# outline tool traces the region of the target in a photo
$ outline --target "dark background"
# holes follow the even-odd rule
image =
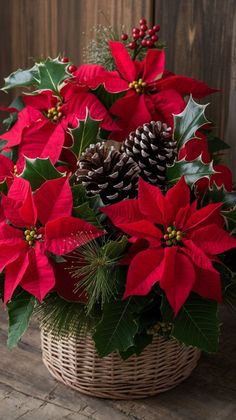
[[[83,61],[83,48],[94,35],[93,27],[98,24],[111,25],[118,31],[124,23],[128,31],[139,22],[140,17],[146,17],[149,24],[156,23],[161,25],[160,37],[167,42],[167,61],[166,68],[179,74],[183,74],[203,80],[211,86],[222,90],[210,98],[212,103],[207,114],[216,121],[216,132],[232,146],[230,157],[232,167],[236,166],[235,128],[236,108],[236,0],[7,0],[0,0],[0,84],[3,85],[3,77],[20,67],[27,67],[32,66],[33,60],[39,57],[49,55],[54,58],[59,52],[64,53],[77,64]],[[0,94],[0,102],[6,104],[11,100],[11,95]]]

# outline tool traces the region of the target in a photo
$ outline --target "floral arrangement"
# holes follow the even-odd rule
[[[1,295],[9,316],[8,347],[15,346],[26,329],[32,314],[36,312],[43,324],[54,331],[68,333],[85,329],[91,332],[98,354],[102,357],[116,350],[125,359],[134,354],[140,354],[156,333],[210,352],[217,351],[219,336],[218,306],[223,302],[234,305],[236,293],[235,267],[236,193],[233,188],[231,171],[223,162],[226,143],[215,136],[211,122],[205,116],[206,105],[195,102],[216,91],[200,81],[165,70],[165,46],[159,39],[159,25],[148,28],[145,18],[140,20],[140,27],[134,28],[132,36],[123,33],[117,38],[107,30],[100,34],[100,41],[90,52],[96,52],[94,61],[90,58],[89,63],[77,67],[66,57],[42,60],[27,70],[18,70],[5,79],[4,92],[19,86],[25,90],[6,110],[10,116],[3,121],[0,160],[0,251]]]

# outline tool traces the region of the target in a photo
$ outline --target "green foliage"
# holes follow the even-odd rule
[[[7,118],[3,120],[3,127],[4,131],[8,131],[18,119],[18,113],[16,112],[12,112]],[[22,97],[16,97],[11,103],[9,107],[11,108],[15,108],[19,111],[23,109],[24,108],[24,104],[21,98]]]
[[[100,196],[88,197],[85,188],[81,184],[77,184],[72,186],[71,191],[72,189],[73,203],[73,214],[75,217],[79,217],[95,225],[96,227],[101,228],[102,226],[101,222],[105,216],[100,212],[100,208],[104,206]]]
[[[227,226],[227,230],[232,231],[236,231],[236,204],[233,208],[227,211],[222,211],[222,213],[226,221]]]
[[[118,267],[118,262],[125,252],[128,242],[127,238],[124,236],[119,240],[106,242],[101,245],[96,241],[92,241],[81,247],[73,253],[73,261],[71,269],[71,275],[76,279],[78,279],[77,290],[81,288],[86,290],[89,298],[86,307],[87,313],[90,313],[93,309],[95,305],[99,304],[103,308],[104,304],[110,301],[111,298],[114,299],[120,286],[124,284],[123,276],[126,275],[126,270],[122,267]]]
[[[212,162],[208,164],[204,164],[200,156],[192,161],[187,161],[184,159],[175,162],[173,166],[167,167],[167,180],[171,185],[175,185],[182,176],[185,176],[185,180],[189,186],[193,186],[198,179],[205,177],[209,178],[213,174],[215,173]]]
[[[217,318],[217,302],[210,300],[204,299],[192,293],[181,309],[179,313],[175,318],[172,310],[167,300],[163,297],[161,309],[164,321],[173,322],[173,328],[171,335],[181,342],[182,342],[186,345],[190,345],[195,346],[207,352],[216,352],[218,348],[219,328],[219,322]]]
[[[224,186],[218,187],[214,182],[212,187],[207,190],[202,200],[201,205],[201,206],[205,206],[210,203],[222,202],[223,203],[222,208],[225,210],[231,209],[236,206],[236,192],[227,192]]]
[[[81,155],[86,148],[92,143],[97,143],[98,139],[99,126],[101,122],[101,120],[95,120],[91,118],[90,117],[89,113],[88,111],[85,120],[79,120],[78,125],[75,129],[71,129],[70,131],[72,135],[73,139],[73,144],[71,148],[69,149],[76,157],[78,160],[81,156]]]
[[[36,84],[39,77],[38,66],[36,63],[31,69],[24,70],[20,69],[12,73],[6,78],[4,78],[4,85],[2,89],[1,87],[1,90],[6,92],[11,89],[13,88],[20,87],[25,87],[32,86]]]
[[[97,89],[93,91],[93,92],[107,109],[110,109],[114,102],[120,98],[125,95],[126,92],[113,93],[107,92],[103,85],[100,85]]]
[[[4,181],[0,182],[0,194],[1,192],[4,193],[6,195],[8,191],[8,187],[7,185],[6,178]]]
[[[207,133],[208,150],[211,155],[220,151],[226,150],[230,148],[230,146],[217,136],[214,136],[212,132]]]
[[[62,63],[58,58],[54,59],[48,58],[46,60],[36,64],[38,72],[38,75],[36,79],[36,91],[47,90],[52,90],[54,93],[59,94],[59,88],[63,81],[72,75],[66,71],[68,64]]]
[[[204,125],[209,122],[205,116],[205,110],[208,105],[203,105],[196,103],[193,99],[191,95],[186,107],[180,114],[174,115],[174,138],[177,142],[178,149],[180,149],[191,139],[196,137],[195,133]]]
[[[25,157],[25,166],[23,171],[21,177],[29,181],[33,190],[38,188],[47,180],[59,178],[64,175],[58,171],[52,164],[49,158],[37,158],[33,159]]]
[[[107,303],[104,307],[103,314],[101,321],[97,324],[93,338],[94,339],[97,351],[100,357],[104,357],[114,351],[124,352],[131,347],[135,345],[134,338],[138,331],[138,322],[134,319],[133,310],[132,299],[125,301],[119,301]]]
[[[53,333],[59,336],[62,334],[72,335],[75,331],[78,332],[85,329],[89,329],[91,327],[92,321],[89,315],[85,314],[85,309],[83,304],[75,302],[69,302],[65,300],[60,297],[55,293],[50,293],[44,300],[44,301],[36,306],[34,313],[38,318],[42,326],[44,326],[49,332],[53,331]]]
[[[123,352],[119,352],[119,353],[123,360],[127,360],[128,358],[134,354],[139,355],[142,353],[146,346],[152,342],[153,336],[144,332],[140,333],[137,333],[134,338],[134,344],[125,351]]]
[[[7,344],[10,349],[16,346],[24,333],[28,327],[31,316],[36,302],[35,298],[24,291],[15,296],[7,305],[8,314],[9,318],[9,324],[8,337]]]

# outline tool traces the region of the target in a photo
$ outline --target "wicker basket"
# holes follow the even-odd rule
[[[118,354],[114,353],[102,359],[97,356],[95,349],[94,344],[90,335],[82,336],[62,337],[59,339],[51,333],[44,329],[41,330],[42,348],[42,355],[44,363],[53,377],[74,389],[89,395],[103,398],[122,399],[131,399],[147,397],[171,389],[188,377],[195,367],[200,356],[200,352],[198,349],[181,345],[175,340],[166,340],[160,336],[155,336],[153,342],[144,351],[141,356],[132,356],[126,361],[122,361]]]

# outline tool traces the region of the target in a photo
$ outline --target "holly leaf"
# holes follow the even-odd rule
[[[97,89],[92,92],[98,97],[98,98],[105,107],[109,110],[115,101],[117,100],[126,94],[126,90],[125,92],[113,93],[111,93],[106,90],[103,85],[100,85]]]
[[[51,162],[49,158],[37,158],[33,159],[25,157],[25,166],[23,171],[20,176],[25,179],[29,181],[33,190],[35,190],[41,186],[45,181],[58,178],[63,177],[63,174],[56,169]]]
[[[54,59],[48,58],[46,60],[36,64],[38,72],[37,78],[35,77],[37,84],[37,91],[46,90],[51,90],[57,94],[59,92],[59,88],[62,82],[72,76],[67,71],[68,63],[63,63],[57,58]]]
[[[33,86],[38,83],[37,82],[39,76],[37,63],[30,69],[25,70],[19,69],[8,76],[8,77],[4,78],[4,85],[0,90],[6,92],[12,88]]]
[[[101,120],[95,120],[90,117],[88,109],[87,108],[86,116],[85,120],[82,120],[78,121],[78,125],[75,129],[71,129],[70,131],[72,135],[73,139],[73,144],[71,148],[70,149],[74,154],[78,160],[83,152],[90,144],[95,143],[99,140],[98,138],[99,126],[101,122]]]
[[[197,181],[201,178],[205,177],[210,178],[210,176],[217,172],[213,168],[213,163],[205,164],[202,160],[200,155],[199,157],[192,161],[186,161],[185,158],[181,160],[175,162],[174,165],[167,168],[167,179],[171,185],[175,185],[179,180],[183,175],[187,184],[192,187],[195,183]]]
[[[236,204],[233,209],[226,211],[222,211],[222,215],[223,215],[226,221],[227,229],[227,230],[232,231],[235,229],[236,229]]]
[[[14,297],[7,305],[8,314],[9,318],[9,324],[7,345],[11,349],[16,346],[27,328],[35,305],[36,300],[33,296],[28,294],[27,292],[23,291],[19,295]]]
[[[223,204],[222,208],[225,210],[230,209],[232,209],[232,207],[236,206],[236,192],[228,192],[222,184],[221,188],[214,183],[213,184],[206,192],[201,202],[201,206],[205,206],[210,203],[222,202]]]
[[[180,149],[190,140],[196,137],[196,131],[209,122],[205,116],[205,110],[208,105],[203,105],[196,103],[193,99],[191,95],[184,110],[179,114],[174,115],[174,138],[177,142],[178,149]]]
[[[212,300],[204,299],[197,295],[191,294],[175,319],[172,309],[166,298],[163,298],[161,309],[164,321],[174,322],[173,329],[171,335],[184,344],[197,347],[207,352],[216,352],[218,348],[219,334],[219,322],[217,316],[218,303]]]
[[[138,331],[138,325],[133,316],[132,304],[130,299],[126,301],[118,301],[105,304],[101,321],[97,324],[93,337],[99,357],[104,357],[113,352],[114,351],[125,352],[129,348],[135,345],[134,338]]]

